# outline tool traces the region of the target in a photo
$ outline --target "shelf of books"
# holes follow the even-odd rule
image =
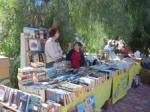
[[[30,66],[31,64],[31,62],[41,62],[45,63],[45,58],[44,51],[45,43],[48,37],[47,34],[47,29],[43,28],[38,28],[40,29],[35,28],[25,27],[23,29],[23,33],[20,34],[21,46],[20,48],[21,52],[20,50],[21,56],[21,67]]]

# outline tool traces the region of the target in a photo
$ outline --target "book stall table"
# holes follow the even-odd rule
[[[90,84],[88,92],[87,90],[83,95],[81,90],[77,90],[71,92],[71,91],[64,94],[65,96],[60,100],[66,100],[67,103],[58,102],[57,104],[59,105],[60,112],[72,112],[69,110],[71,110],[76,107],[77,108],[79,104],[84,103],[85,103],[87,98],[92,97],[90,96],[94,97],[94,110],[97,112],[105,103],[105,102],[111,98],[112,104],[116,103],[117,101],[125,96],[128,90],[128,86],[131,85],[133,77],[140,72],[141,67],[139,63],[135,64],[136,63],[129,64],[131,63],[126,63],[123,65],[122,61],[120,64],[116,65],[116,68],[112,68],[112,65],[109,66],[104,64],[105,65],[97,65],[92,67],[92,65],[90,68],[86,67],[82,70],[79,70],[79,73],[83,74],[92,73],[96,73],[95,75],[98,76],[100,75],[101,78],[104,77],[107,79],[103,80],[103,82],[96,86],[97,83],[95,81],[93,85],[90,81],[90,83],[92,86]],[[55,97],[59,94],[60,95],[58,92],[58,90],[53,90],[56,88],[51,89],[51,88],[53,85],[53,83],[50,85],[46,87],[50,87],[47,89],[45,87],[47,86],[45,86],[37,87],[36,89],[28,86],[27,87],[25,86],[19,87],[21,91],[15,90],[16,91],[20,92],[20,94],[23,94],[31,96],[31,95],[36,94],[37,96],[42,98],[42,102],[41,106],[43,106],[43,103],[47,105],[45,107],[50,105],[45,103],[47,103],[47,99],[53,101],[50,99],[51,95],[54,95],[54,101],[57,101],[57,97]],[[23,69],[25,70],[19,68],[20,72],[17,74],[19,75],[22,73],[28,73],[33,75],[34,74],[35,76],[34,72],[31,72],[32,71],[35,70],[31,67],[27,67],[26,69]],[[63,84],[69,84],[70,82],[65,83],[62,81],[61,85],[60,85],[55,89],[59,89],[62,90],[58,87],[64,87],[66,86]],[[78,95],[75,98],[71,96],[71,98],[70,95],[76,95],[76,93],[76,91]],[[81,75],[80,78],[87,78],[87,76],[86,75],[85,77]],[[100,74],[105,72],[109,73],[107,74],[109,75],[103,74],[105,75]],[[76,86],[72,86],[72,88],[76,87],[80,85],[76,85]],[[4,107],[8,107],[9,108],[7,105],[3,104]],[[30,72],[26,72],[27,69],[31,71]],[[63,79],[60,79],[62,77],[57,77],[61,80]],[[42,112],[46,112],[48,111],[43,111],[39,110]],[[98,72],[96,68],[98,68],[99,71]],[[41,87],[43,88],[45,89],[40,89]],[[65,89],[69,89],[69,87],[68,87]],[[68,78],[69,78],[70,81],[70,75]],[[65,77],[68,75],[64,75]],[[88,76],[89,78],[90,76],[90,75]],[[33,78],[31,77],[30,77],[31,79]],[[71,99],[69,99],[70,96]],[[53,102],[52,102],[50,103],[55,103]],[[27,105],[29,104],[27,103],[26,103]],[[85,108],[87,109],[88,108],[84,107]],[[92,75],[93,76],[94,76],[94,74]],[[57,78],[56,79],[59,81]]]
[[[69,104],[65,106],[61,106],[61,112],[69,112],[67,111],[74,107],[78,104],[82,102],[89,96],[93,94],[95,99],[96,108],[95,110],[97,111],[103,106],[107,99],[108,100],[110,98],[111,90],[112,79],[107,79],[109,80],[105,80],[105,82],[92,90],[89,92],[85,93],[83,97],[80,97],[76,99],[76,101]]]
[[[133,79],[133,77],[140,73],[141,67],[140,63],[137,63],[134,65],[127,71],[118,75],[119,76],[115,76],[113,77],[112,92],[112,104],[116,103],[117,101],[125,96],[128,90],[128,86],[131,86]]]

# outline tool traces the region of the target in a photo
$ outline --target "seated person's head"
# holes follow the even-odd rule
[[[79,42],[75,42],[73,46],[73,49],[76,51],[80,51],[80,49],[82,46],[83,45]]]
[[[108,40],[107,45],[111,45],[110,46],[112,45],[112,40]]]

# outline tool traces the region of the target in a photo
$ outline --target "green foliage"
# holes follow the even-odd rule
[[[147,53],[149,47],[150,49],[150,17],[149,19],[150,11],[150,0],[44,0],[45,4],[35,7],[34,0],[0,0],[0,25],[3,30],[1,37],[0,51],[5,53],[5,55],[11,58],[10,74],[16,82],[17,69],[20,65],[20,34],[25,26],[32,27],[36,28],[41,27],[49,28],[53,26],[57,26],[59,30],[60,34],[60,43],[63,50],[66,54],[69,41],[70,42],[73,43],[75,39],[75,33],[78,33],[82,39],[85,45],[87,52],[93,53],[102,51],[102,50],[108,39],[112,39],[119,34],[119,39],[123,39],[127,43],[128,47],[134,50],[138,49],[143,52]],[[14,83],[15,88],[18,83]]]

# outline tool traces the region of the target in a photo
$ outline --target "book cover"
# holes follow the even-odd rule
[[[45,91],[46,101],[49,100],[57,101],[56,100],[55,95],[55,91],[54,93],[53,89],[48,89]]]
[[[40,34],[39,30],[34,30],[35,36],[36,39],[40,39]]]
[[[95,102],[94,95],[90,95],[89,97],[93,110],[95,107]]]
[[[42,98],[42,97],[32,94],[31,93],[30,98],[28,106],[28,112],[38,112],[40,109]]]
[[[85,112],[93,112],[93,110],[89,96],[88,98],[86,98],[84,102],[85,104]]]
[[[39,30],[42,31],[43,31],[44,39],[47,39],[48,37],[48,30],[49,29],[40,27]]]
[[[20,100],[21,91],[14,89],[12,96],[11,102],[10,106],[15,109],[17,109],[19,104]]]
[[[36,28],[24,27],[23,30],[23,32],[26,38],[35,38],[35,30],[39,30]]]
[[[7,87],[0,85],[0,101],[4,102],[2,101],[4,101],[5,94]]]
[[[77,108],[78,112],[85,112],[85,104],[83,102],[79,104],[78,103]]]
[[[41,46],[43,51],[44,51],[46,42],[46,40],[41,40]]]
[[[40,40],[38,40],[30,39],[29,41],[29,45],[30,51],[42,51],[41,43]]]
[[[29,96],[31,96],[27,93],[23,92],[20,94],[19,104],[18,105],[18,109],[16,109],[20,111],[18,112],[26,112],[27,110],[28,105],[29,101]]]
[[[4,103],[10,106],[13,94],[14,89],[10,88],[7,88],[7,92],[9,92],[5,95],[4,102]]]
[[[48,105],[48,112],[60,112],[61,105],[57,103],[49,102]]]
[[[44,103],[41,105],[40,112],[48,112],[48,104]]]

